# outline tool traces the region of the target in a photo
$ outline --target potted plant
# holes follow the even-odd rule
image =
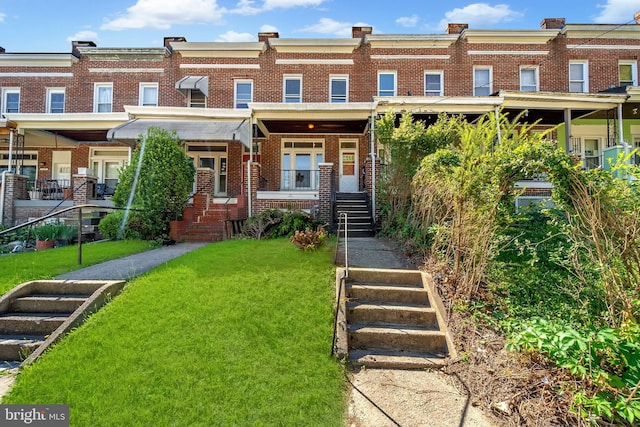
[[[40,200],[42,197],[42,192],[34,187],[33,187],[28,190],[29,198],[32,200]]]
[[[55,242],[56,242],[56,247],[65,246],[73,242],[77,236],[77,232],[78,228],[77,225],[66,225],[61,223],[58,230],[57,235]]]
[[[33,229],[36,242],[36,250],[41,250],[53,248],[55,245],[56,238],[58,237],[60,228],[59,224],[53,223],[48,223],[50,224],[45,224],[34,227]]]

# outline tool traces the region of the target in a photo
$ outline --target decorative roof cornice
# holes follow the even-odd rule
[[[568,38],[587,38],[610,39],[638,39],[640,36],[640,25],[636,24],[625,24],[621,25],[605,24],[566,24],[559,33],[564,35]]]
[[[0,56],[0,67],[5,66],[10,66],[14,67],[18,66],[31,67],[70,67],[78,61],[77,57],[70,53],[2,53]]]
[[[546,29],[538,30],[473,30],[465,29],[461,34],[461,38],[465,39],[469,43],[511,44],[545,44],[557,36],[560,30],[556,29],[544,30]]]
[[[458,34],[415,35],[366,35],[365,42],[369,44],[374,49],[388,49],[399,48],[409,49],[413,48],[417,49],[434,48],[447,48],[456,42],[459,36]]]
[[[92,60],[130,61],[161,60],[168,56],[170,52],[166,47],[156,48],[111,48],[89,47],[76,47],[81,56],[85,56]]]
[[[265,42],[175,42],[171,42],[170,45],[173,51],[179,52],[181,56],[186,57],[219,58],[256,58],[267,49]]]
[[[292,39],[270,38],[269,45],[280,53],[339,53],[350,54],[362,44],[360,38],[338,39]]]

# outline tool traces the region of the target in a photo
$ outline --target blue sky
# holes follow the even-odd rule
[[[376,34],[443,34],[447,22],[466,23],[473,29],[537,29],[544,17],[565,17],[568,23],[631,23],[635,12],[640,11],[640,0],[537,0],[533,2],[512,0],[495,2],[412,0],[216,0],[0,0],[0,45],[8,52],[70,52],[70,40],[92,40],[102,47],[160,47],[164,36],[184,36],[189,41],[256,41],[258,31],[278,31],[281,37],[294,38],[321,38],[350,37],[350,28],[355,25],[372,26]]]

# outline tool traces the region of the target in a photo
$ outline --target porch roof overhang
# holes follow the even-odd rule
[[[569,110],[605,110],[616,108],[627,100],[627,94],[587,93],[571,93],[537,92],[500,91],[497,96],[503,99],[502,106],[506,108],[524,109]]]
[[[58,114],[36,113],[7,113],[7,118],[15,127],[18,133],[25,136],[25,147],[73,147],[82,142],[95,144],[107,143],[106,134],[108,130],[127,121],[130,117],[125,113],[68,113]]]
[[[452,97],[442,96],[438,97],[424,96],[397,96],[393,97],[376,97],[374,98],[377,103],[376,114],[384,114],[387,110],[392,109],[398,113],[407,112],[414,114],[436,114],[442,112],[456,114],[483,114],[494,110],[496,106],[502,105],[503,99],[500,97],[489,96],[485,97]]]
[[[249,107],[253,112],[254,119],[263,134],[267,135],[271,133],[287,134],[306,134],[310,133],[317,134],[327,133],[352,134],[362,134],[366,129],[369,118],[375,112],[376,102],[359,102],[357,103],[250,103]]]
[[[247,147],[251,147],[251,133],[250,120],[246,119],[236,120],[226,120],[186,119],[179,120],[159,119],[144,119],[134,118],[123,124],[108,131],[106,138],[110,141],[133,144],[139,140],[141,135],[147,132],[150,127],[157,127],[171,132],[175,131],[179,138],[184,141],[225,142],[240,142]]]

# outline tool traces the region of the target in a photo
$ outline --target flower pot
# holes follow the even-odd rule
[[[35,190],[29,190],[29,198],[32,200],[40,200],[42,196],[42,195],[41,191]]]
[[[53,240],[36,240],[36,250],[41,250],[50,249],[54,247],[55,245],[55,241]]]

